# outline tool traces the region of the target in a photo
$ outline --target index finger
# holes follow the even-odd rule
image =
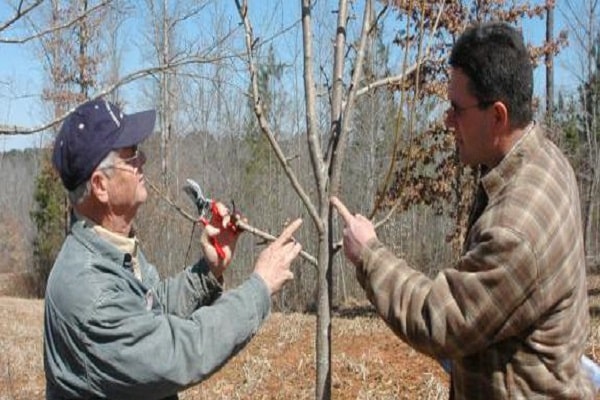
[[[282,232],[276,239],[274,242],[276,242],[280,244],[288,242],[292,237],[293,233],[300,227],[302,223],[302,219],[299,218],[297,219],[287,226],[285,228]]]
[[[347,225],[354,217],[349,211],[346,207],[336,196],[332,196],[330,200],[331,204],[337,209],[337,211],[344,220]]]

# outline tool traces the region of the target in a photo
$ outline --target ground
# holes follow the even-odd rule
[[[332,399],[447,399],[448,379],[441,367],[433,360],[413,350],[392,334],[377,316],[364,307],[337,313],[332,322]],[[315,394],[315,341],[316,319],[314,315],[273,313],[249,345],[221,370],[204,382],[185,390],[179,397],[184,400],[199,399],[313,399]],[[42,300],[31,300],[0,296],[0,396],[0,400],[35,400],[44,398],[44,381],[42,356],[43,304]],[[592,329],[586,353],[594,360],[599,361],[600,330],[596,313],[600,279],[591,278],[591,309],[594,317]]]
[[[338,315],[333,319],[332,328],[333,345],[332,399],[384,399],[447,398],[447,376],[435,361],[416,352],[393,335],[389,329],[373,313],[362,313],[349,317]],[[315,394],[315,339],[316,319],[314,315],[273,313],[252,342],[229,363],[205,382],[190,388],[180,395],[180,399],[312,399]],[[0,400],[32,400],[44,398],[44,381],[42,356],[43,304],[42,300],[31,300],[0,296]]]
[[[332,326],[333,345],[332,399],[394,399],[435,398],[447,398],[447,376],[435,361],[416,352],[402,342],[374,315],[369,316],[339,317],[334,318]],[[226,399],[244,398],[263,399],[312,399],[315,394],[315,351],[315,317],[297,314],[274,314],[253,342],[226,367],[203,384],[190,389],[180,397],[187,399],[221,398]]]

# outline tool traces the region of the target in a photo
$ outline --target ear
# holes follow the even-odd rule
[[[92,195],[97,198],[98,201],[102,203],[108,203],[108,177],[102,172],[97,170],[92,173],[92,176],[90,177],[91,189]]]
[[[505,132],[510,130],[510,124],[508,112],[506,105],[501,101],[496,101],[492,106],[493,114],[494,118],[493,122],[495,132]]]

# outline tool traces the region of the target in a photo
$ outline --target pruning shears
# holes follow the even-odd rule
[[[223,227],[224,216],[220,212],[216,201],[205,196],[204,195],[200,186],[198,183],[191,179],[186,179],[186,183],[183,187],[183,191],[192,199],[197,208],[200,222],[205,226],[209,224],[212,221],[218,225],[220,229],[223,228],[232,230],[233,232],[237,231],[237,227],[232,219],[229,219]],[[225,257],[225,253],[221,244],[216,237],[209,237],[210,242],[214,247],[218,256],[222,261]],[[231,217],[235,218],[235,214]]]

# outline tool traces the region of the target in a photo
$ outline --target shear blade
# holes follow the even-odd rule
[[[203,216],[206,210],[208,203],[207,199],[203,195],[200,185],[196,182],[190,179],[186,179],[186,183],[183,187],[183,191],[189,196],[197,207],[199,215]]]

